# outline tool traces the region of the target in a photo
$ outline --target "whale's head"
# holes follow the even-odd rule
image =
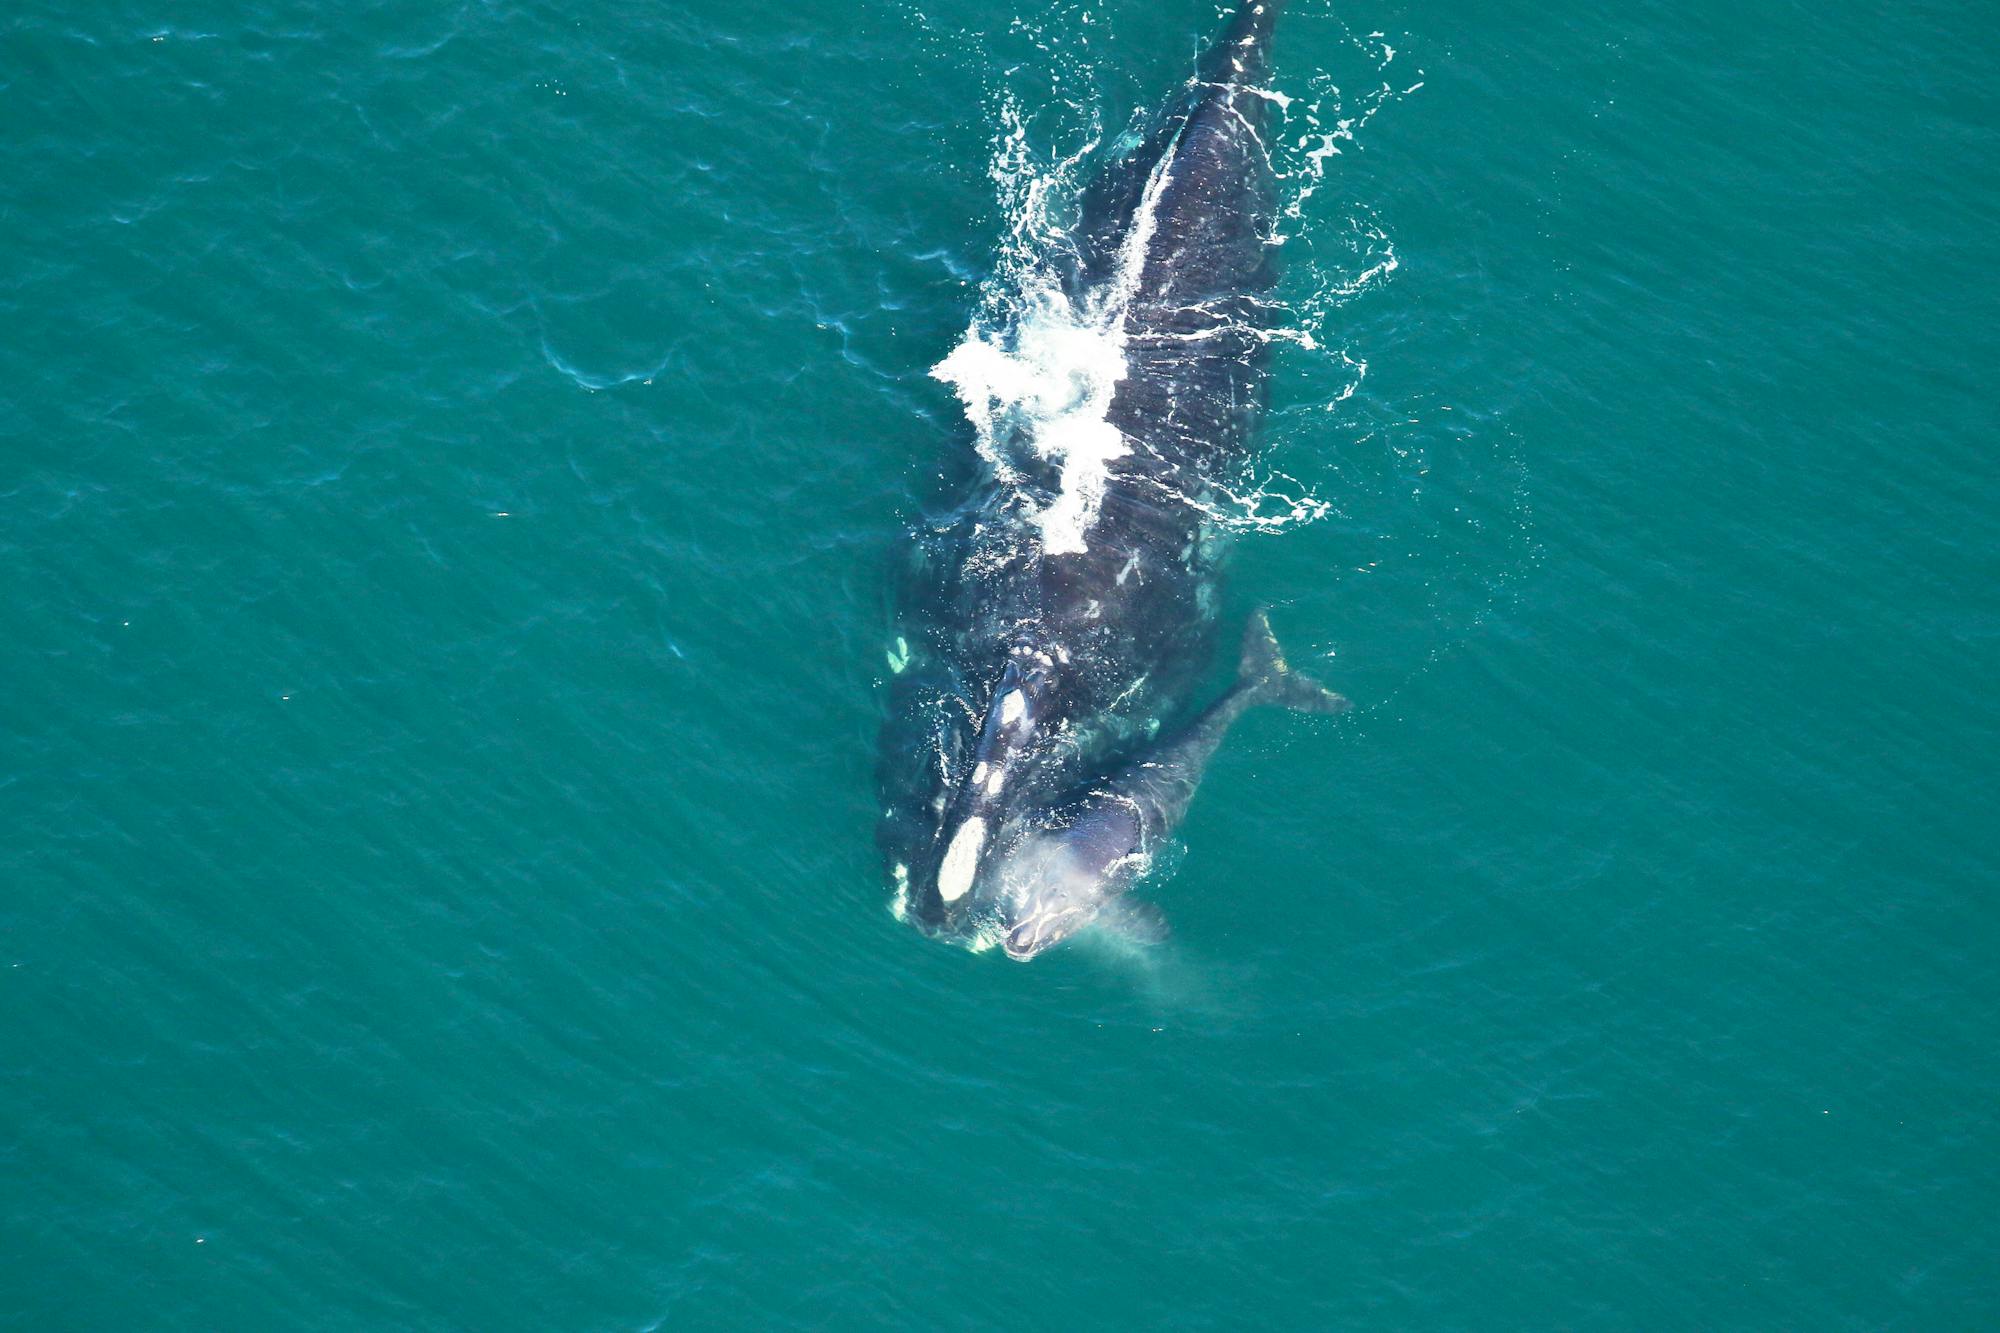
[[[1063,666],[1053,655],[1023,646],[998,663],[984,690],[960,688],[940,693],[928,734],[907,740],[883,761],[897,772],[892,787],[902,797],[885,812],[884,844],[903,917],[927,933],[980,947],[1013,939],[1021,926],[1020,947],[1034,953],[1033,939],[1057,939],[1070,913],[1058,910],[1058,897],[1023,893],[1024,864],[1050,862],[1045,848],[1049,803],[1073,778],[1075,745],[1064,737]],[[1046,898],[1045,911],[1029,904]]]
[[[937,724],[921,741],[907,740],[884,758],[901,779],[902,802],[885,812],[884,841],[901,916],[925,933],[982,948],[998,943],[1010,957],[1024,962],[1099,920],[1144,866],[1141,813],[1129,801],[1091,792],[1084,781],[1089,765],[1068,722],[1063,661],[1031,647],[1012,652],[983,696],[954,695],[935,714]]]
[[[1026,961],[1097,921],[1145,866],[1139,813],[1120,802],[1090,800],[1030,825],[995,856],[993,867],[1005,953],[1016,961]]]

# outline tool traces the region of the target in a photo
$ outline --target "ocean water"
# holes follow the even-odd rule
[[[1238,516],[1231,605],[1267,604],[1292,653],[1357,702],[1344,719],[1248,718],[1218,757],[1155,897],[1175,935],[1149,951],[1081,940],[1024,966],[931,943],[895,921],[873,846],[875,750],[904,523],[972,455],[974,430],[933,368],[959,347],[1024,225],[1185,74],[1220,11],[1205,2],[290,5],[26,2],[0,26],[0,1326],[23,1329],[1276,1328],[1973,1329],[2000,1319],[2000,978],[1996,977],[2000,360],[2000,26],[1980,4],[1293,4],[1277,35],[1288,321],[1258,486]]]

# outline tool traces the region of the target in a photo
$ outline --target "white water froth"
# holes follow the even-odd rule
[[[1047,556],[1087,552],[1086,536],[1101,508],[1114,460],[1131,452],[1130,444],[1108,418],[1117,387],[1127,374],[1127,308],[1141,277],[1161,195],[1172,173],[1173,153],[1169,151],[1150,176],[1112,280],[1075,300],[1039,258],[1021,265],[1018,311],[1011,324],[996,329],[975,318],[958,346],[930,373],[953,387],[976,430],[979,452],[1004,480],[1019,480],[1006,457],[1006,444],[1018,439],[1059,473],[1057,494],[1030,514]],[[1011,130],[996,153],[993,175],[1004,190],[1020,189],[1021,210],[1012,227],[1018,257],[1027,261],[1035,237],[1049,230],[1049,192],[1064,176],[1021,175],[1026,133],[1010,103]]]
[[[1038,457],[1060,467],[1061,485],[1056,497],[1030,516],[1041,532],[1046,555],[1086,552],[1085,534],[1101,506],[1112,460],[1131,452],[1121,433],[1106,420],[1117,385],[1127,372],[1121,324],[1107,329],[1084,320],[1058,290],[1031,293],[1028,308],[1016,328],[996,333],[972,324],[963,340],[931,373],[954,388],[976,430],[979,452],[1003,479],[1017,479],[1001,441],[1018,432]]]
[[[1001,130],[989,166],[1007,225],[1000,263],[962,340],[930,373],[954,390],[975,430],[977,451],[999,481],[1015,490],[1047,556],[1084,553],[1118,461],[1133,448],[1107,417],[1118,387],[1127,373],[1125,312],[1144,263],[1157,199],[1171,172],[1171,154],[1150,180],[1115,276],[1098,291],[1077,298],[1066,292],[1051,257],[1067,252],[1067,215],[1105,137],[1100,104],[1089,94],[1066,102],[1090,122],[1074,152],[1040,155],[1029,144],[1028,122],[1014,93],[1002,91],[997,99]],[[1400,262],[1386,233],[1366,217],[1349,217],[1344,237],[1313,222],[1306,207],[1327,181],[1326,167],[1398,93],[1385,76],[1398,55],[1378,34],[1351,40],[1380,83],[1358,97],[1345,97],[1328,74],[1313,75],[1303,96],[1268,87],[1244,91],[1267,100],[1280,120],[1272,139],[1273,165],[1281,188],[1276,246],[1307,233],[1308,253],[1297,256],[1289,320],[1257,334],[1319,358],[1345,381],[1329,387],[1328,411],[1352,397],[1367,374],[1367,363],[1345,351],[1335,316],[1348,301],[1392,275]],[[1248,467],[1238,485],[1219,484],[1206,496],[1183,496],[1220,529],[1276,533],[1317,519],[1333,510],[1309,485],[1270,469]],[[1027,470],[1055,473],[1054,493],[1028,486]],[[1093,83],[1086,63],[1070,73]]]

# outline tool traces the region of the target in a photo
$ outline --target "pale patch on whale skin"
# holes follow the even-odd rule
[[[1026,702],[1020,690],[1010,690],[1001,703],[1001,725],[1012,726],[1026,713]]]
[[[975,875],[986,835],[986,821],[983,817],[975,816],[966,820],[956,832],[947,850],[938,874],[938,892],[945,902],[955,902],[969,891]]]

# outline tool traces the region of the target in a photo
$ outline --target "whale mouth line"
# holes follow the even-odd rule
[[[1003,950],[1012,960],[1025,962],[1073,935],[1087,923],[1093,914],[1071,905],[1033,912],[1009,927],[1002,941]]]

